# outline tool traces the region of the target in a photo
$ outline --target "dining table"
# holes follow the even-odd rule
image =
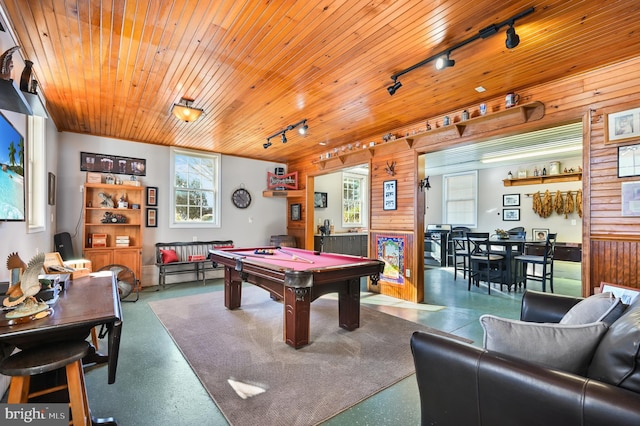
[[[0,313],[0,345],[5,355],[14,347],[25,349],[63,341],[86,340],[94,326],[104,326],[108,334],[107,355],[103,355],[92,344],[87,355],[83,360],[83,364],[98,363],[106,363],[108,370],[108,384],[115,383],[122,325],[122,311],[115,277],[111,271],[93,273],[84,277],[66,281],[56,300],[50,306],[50,314],[43,318],[30,318],[19,321],[7,319],[5,312]],[[92,417],[93,424],[117,425],[116,421],[111,417],[99,419]]]

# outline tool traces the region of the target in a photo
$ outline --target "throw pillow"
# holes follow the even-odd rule
[[[637,393],[640,391],[640,298],[636,300],[617,321],[613,324],[601,341],[595,353],[588,372],[588,377],[630,390]]]
[[[173,250],[164,250],[160,250],[162,257],[162,262],[165,263],[179,262],[179,259],[176,252]]]
[[[577,304],[570,309],[559,322],[561,324],[571,325],[586,324],[600,321],[604,322],[609,326],[619,318],[623,314],[626,307],[619,298],[613,296],[612,292],[607,292],[590,296]]]
[[[534,323],[502,318],[491,315],[484,315],[479,318],[484,331],[484,349],[494,351],[563,371],[584,375],[600,340],[609,328],[602,322],[579,325],[563,325],[548,323]]]

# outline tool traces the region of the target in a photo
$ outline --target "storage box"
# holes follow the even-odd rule
[[[101,183],[101,178],[102,174],[101,173],[87,172],[87,183]]]
[[[69,274],[72,280],[91,274],[91,263],[89,260],[81,259],[63,262],[59,252],[45,253],[45,260],[43,268],[46,274]]]
[[[91,238],[91,246],[92,248],[96,248],[107,247],[107,234],[99,233],[101,234],[95,233],[94,234],[90,234]]]

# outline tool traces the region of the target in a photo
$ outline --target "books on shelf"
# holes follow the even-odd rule
[[[130,244],[129,236],[116,236],[116,247],[128,247]]]

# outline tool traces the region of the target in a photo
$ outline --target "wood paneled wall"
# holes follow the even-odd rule
[[[371,195],[370,232],[394,231],[414,236],[409,257],[417,273],[418,259],[422,259],[423,219],[424,208],[417,186],[420,175],[418,155],[492,137],[546,128],[582,120],[584,129],[583,172],[583,256],[582,268],[583,295],[588,295],[603,281],[639,288],[638,268],[640,237],[640,217],[621,217],[621,182],[638,181],[640,177],[617,178],[617,146],[640,143],[640,139],[606,144],[604,122],[607,113],[640,107],[640,58],[580,75],[536,86],[515,89],[521,96],[521,104],[540,100],[545,106],[544,118],[522,124],[512,125],[496,121],[494,128],[487,128],[486,133],[463,137],[442,138],[443,132],[431,139],[428,133],[417,136],[411,147],[402,144],[382,145],[368,158],[371,168]],[[302,182],[312,182],[315,176],[365,162],[358,156],[328,161],[320,169],[313,158],[289,165],[289,171],[298,171]],[[382,207],[382,181],[397,179],[398,197],[398,210],[385,212]],[[423,272],[411,276],[413,291],[399,292],[395,288],[381,291],[407,300],[422,301]],[[306,246],[311,248],[313,239],[313,225],[306,221],[303,227],[290,223],[290,231],[304,229]],[[396,176],[389,176],[385,171],[385,165],[395,161]],[[503,99],[487,100],[490,110],[500,107]],[[308,210],[310,200],[308,194],[305,200]],[[435,123],[437,117],[424,117]],[[459,112],[445,112],[455,117]],[[382,135],[371,138],[380,140]],[[301,202],[291,198],[289,202]],[[307,216],[303,208],[303,220]],[[306,192],[313,193],[313,187]]]

